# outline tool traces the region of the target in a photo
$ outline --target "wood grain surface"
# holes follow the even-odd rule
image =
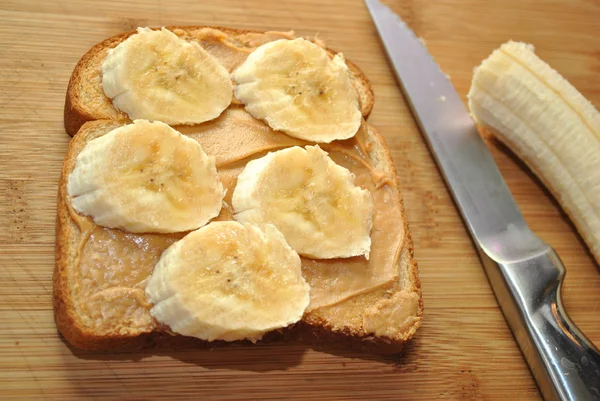
[[[8,399],[288,399],[302,399],[537,400],[541,397],[499,310],[471,242],[395,82],[364,5],[358,0],[150,1],[37,1],[1,0],[0,11],[0,399]],[[71,349],[56,332],[51,303],[56,188],[59,172],[69,139],[63,129],[62,109],[67,81],[77,60],[89,47],[107,37],[140,26],[156,26],[175,24],[219,25],[255,29],[295,30],[302,35],[316,34],[359,65],[373,82],[377,102],[369,122],[379,128],[390,146],[400,178],[419,265],[426,310],[423,326],[403,357],[386,357],[344,352],[331,353],[287,345],[112,354],[88,353]],[[597,0],[564,1],[480,0],[399,0],[389,3],[425,41],[462,96],[467,93],[473,67],[506,39],[522,40],[535,44],[539,55],[565,75],[596,107],[600,106],[600,4]],[[542,186],[507,152],[490,143],[494,155],[530,226],[559,252],[568,270],[564,292],[565,303],[576,323],[600,346],[600,272],[575,230]]]

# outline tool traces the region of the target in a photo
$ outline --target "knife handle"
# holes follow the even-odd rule
[[[582,333],[570,319],[562,303],[561,292],[565,269],[560,259],[553,249],[548,247],[545,251],[533,257],[513,262],[496,262],[482,250],[482,258],[490,281],[499,280],[504,281],[492,286],[496,289],[496,297],[511,328],[513,333],[546,401],[600,401],[600,352]]]

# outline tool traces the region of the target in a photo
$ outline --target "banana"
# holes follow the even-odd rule
[[[248,339],[254,342],[260,339],[266,332],[287,326],[300,320],[309,302],[309,286],[302,276],[300,259],[297,253],[291,249],[280,232],[273,225],[266,225],[264,231],[250,224],[243,224],[233,221],[211,223],[189,234],[166,250],[156,265],[146,287],[146,294],[153,306],[150,313],[160,322],[168,325],[173,332],[209,341],[218,340],[232,341]]]
[[[291,136],[309,141],[329,143],[334,140],[350,138],[355,135],[361,123],[362,115],[359,106],[357,93],[351,82],[349,70],[342,54],[337,54],[332,60],[323,48],[305,39],[299,38],[292,40],[282,39],[262,45],[250,54],[245,62],[233,72],[234,92],[237,99],[244,103],[246,110],[256,118],[266,121],[271,128],[284,132]]]
[[[75,167],[68,177],[67,189],[73,208],[79,213],[91,216],[96,224],[107,227],[124,229],[130,232],[151,232],[162,233],[188,231],[203,226],[220,212],[225,192],[218,178],[214,158],[206,155],[197,141],[182,135],[164,123],[136,120],[133,124],[125,125],[89,142],[76,158]]]
[[[317,146],[308,146],[304,148],[297,146],[270,153],[263,157],[249,162],[240,174],[232,196],[235,220],[259,225],[272,224],[280,230],[291,247],[300,254],[307,257],[325,259],[363,255],[368,259],[371,245],[370,233],[372,225],[373,202],[370,192],[354,185],[354,177],[351,172],[332,161],[327,154]]]
[[[110,98],[116,108],[128,114],[131,119],[159,120],[168,124],[195,124],[211,120],[219,116],[229,105],[232,99],[232,84],[227,70],[222,66],[197,43],[185,41],[167,29],[155,30],[148,28],[138,28],[138,32],[110,50],[102,66],[102,85],[106,96]]]
[[[508,42],[492,53],[475,71],[469,94],[469,107],[478,124],[487,129],[529,165],[551,191],[574,222],[596,258],[600,263],[600,112],[562,76],[534,54],[533,46],[522,43]]]

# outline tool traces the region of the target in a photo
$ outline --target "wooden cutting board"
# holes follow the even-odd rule
[[[0,4],[0,228],[0,399],[248,399],[418,399],[422,400],[541,399],[538,390],[498,308],[474,249],[420,134],[397,87],[365,7],[360,0],[148,1],[36,1],[3,0]],[[74,65],[89,47],[105,38],[136,27],[174,24],[219,25],[252,29],[297,30],[298,34],[318,36],[359,65],[372,81],[377,100],[370,122],[381,130],[391,148],[403,190],[407,214],[415,244],[426,310],[423,326],[403,357],[386,357],[346,352],[324,353],[298,346],[282,345],[194,350],[109,354],[80,352],[68,346],[56,332],[51,304],[54,245],[55,194],[61,165],[69,139],[63,130],[62,110],[66,85]],[[600,106],[600,9],[599,1],[445,0],[398,0],[390,4],[425,41],[462,96],[467,93],[473,67],[505,40],[514,39],[534,43],[540,55],[562,73],[596,105]],[[493,153],[531,228],[558,251],[568,269],[563,298],[574,320],[600,346],[600,272],[573,227],[541,185],[510,154],[491,143]]]

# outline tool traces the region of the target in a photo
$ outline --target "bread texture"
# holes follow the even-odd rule
[[[65,129],[69,135],[74,136],[85,122],[104,119],[128,121],[127,116],[113,107],[110,101],[104,94],[102,87],[102,78],[101,65],[109,50],[115,47],[137,31],[130,31],[107,39],[93,46],[78,62],[71,76],[67,89],[64,112],[64,121]],[[240,48],[251,50],[259,45],[278,39],[294,37],[293,32],[265,32],[218,27],[186,26],[187,27],[171,26],[168,29],[183,37],[188,38],[208,30],[217,37],[220,37]],[[374,102],[374,95],[369,80],[361,70],[351,61],[345,60],[352,74],[352,82],[357,91],[362,114],[366,118],[371,112]],[[333,49],[325,48],[331,56],[338,53]]]
[[[114,108],[102,92],[100,65],[109,48],[115,46],[134,32],[128,32],[101,42],[84,55],[75,68],[67,90],[65,110],[65,128],[70,135],[74,135],[65,158],[59,185],[56,231],[56,265],[54,273],[54,308],[57,327],[66,339],[77,348],[92,350],[109,350],[155,347],[176,347],[189,346],[210,347],[226,343],[221,341],[211,342],[175,335],[161,325],[145,329],[118,327],[111,333],[98,333],[79,316],[75,304],[76,288],[82,284],[74,273],[77,264],[83,232],[73,217],[68,202],[67,179],[75,164],[76,157],[89,141],[105,134],[129,121],[126,116]],[[385,354],[398,353],[421,325],[423,306],[417,265],[413,257],[413,246],[406,218],[400,203],[402,221],[398,221],[405,229],[398,259],[398,279],[350,297],[338,303],[307,312],[301,321],[287,328],[267,333],[261,342],[285,341],[298,342],[323,348],[345,348]],[[372,127],[366,126],[366,156],[372,165],[391,179],[390,187],[399,194],[399,183],[388,148],[380,134]],[[244,44],[250,47],[286,34],[237,30],[227,28],[167,27],[176,32],[192,33],[204,29],[210,29],[239,45]],[[353,75],[353,83],[359,95],[362,112],[366,118],[372,109],[374,98],[370,83],[364,74],[353,64],[348,62]],[[396,311],[396,320],[389,321],[389,330],[374,329],[373,323],[385,318],[378,315],[381,306],[408,299],[414,304],[406,306],[406,313]],[[83,217],[87,224],[93,225],[91,219]]]

